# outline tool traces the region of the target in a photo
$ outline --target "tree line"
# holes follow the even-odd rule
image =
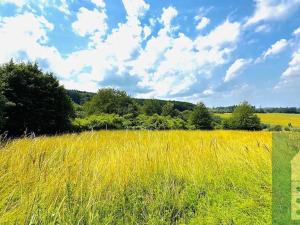
[[[81,92],[74,90],[67,91],[59,82],[52,73],[42,71],[39,67],[37,63],[16,63],[13,60],[0,66],[0,128],[2,133],[5,132],[12,136],[19,136],[25,133],[46,134],[54,134],[64,132],[70,132],[87,130],[106,129],[144,129],[157,130],[180,129],[188,129],[192,130],[197,129],[209,130],[214,129],[234,129],[259,130],[263,128],[258,117],[255,114],[255,109],[248,103],[244,102],[234,108],[230,118],[223,119],[215,114],[201,102],[195,105],[191,103],[172,101],[167,101],[152,99],[136,99],[131,97],[124,91],[111,88],[99,89],[97,93]]]

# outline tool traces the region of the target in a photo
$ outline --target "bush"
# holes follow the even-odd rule
[[[115,114],[102,114],[100,115],[94,115],[84,118],[76,118],[73,122],[72,124],[75,131],[93,130],[110,129],[124,129],[127,122],[124,118]]]
[[[274,125],[276,126],[272,126],[267,130],[272,131],[277,131],[278,132],[283,130],[282,126],[280,125]]]
[[[161,116],[156,114],[152,116],[148,116],[143,114],[136,117],[132,114],[127,114],[123,116],[124,117],[114,114],[101,114],[99,115],[95,115],[89,116],[85,118],[76,118],[72,123],[74,131],[78,132],[86,130],[92,130],[115,129],[136,129],[159,130],[183,129],[187,129],[187,123],[181,119]]]

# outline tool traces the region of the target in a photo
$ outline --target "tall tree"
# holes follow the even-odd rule
[[[205,105],[204,103],[198,103],[191,113],[190,117],[190,121],[192,125],[194,125],[196,129],[203,129],[207,130],[212,129],[212,124],[213,120],[211,115],[208,109]]]
[[[148,99],[144,101],[143,108],[143,112],[147,115],[161,114],[162,110],[162,108],[158,100],[152,99]]]
[[[233,129],[246,130],[260,130],[261,126],[259,117],[255,114],[255,109],[249,103],[245,102],[242,103],[236,107],[231,116],[227,122],[228,123],[227,127]]]
[[[162,108],[162,116],[172,116],[173,118],[174,114],[174,110],[175,112],[174,108],[174,104],[170,102],[167,102]]]
[[[7,118],[5,124],[4,129],[13,135],[19,135],[26,131],[29,132],[34,132],[38,134],[53,133],[60,132],[68,129],[70,123],[70,119],[73,115],[73,109],[71,101],[66,92],[63,86],[60,86],[58,81],[52,73],[44,73],[36,63],[22,63],[16,64],[12,60],[8,63],[0,66],[0,91],[7,100],[9,102],[5,108],[5,113]]]

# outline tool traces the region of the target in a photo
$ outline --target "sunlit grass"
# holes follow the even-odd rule
[[[259,113],[257,114],[261,120],[262,123],[266,124],[275,125],[288,126],[290,122],[293,127],[300,127],[300,114],[296,114],[278,113]],[[232,114],[230,113],[225,113],[223,114],[217,114],[219,115],[223,118],[227,118]]]
[[[69,135],[15,140],[0,150],[0,224],[39,224],[174,224],[179,223],[202,224],[271,224],[271,148],[272,140],[271,133],[265,132],[221,131],[178,131],[160,132],[138,131],[103,131]]]

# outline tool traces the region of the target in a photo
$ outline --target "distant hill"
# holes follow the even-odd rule
[[[83,91],[73,90],[67,90],[67,94],[69,95],[73,102],[74,102],[77,104],[82,105],[87,101],[91,99],[96,93]],[[174,101],[161,100],[157,99],[156,99],[160,104],[162,106],[168,102],[172,102],[174,104],[174,108],[180,111],[189,110],[194,109],[192,108],[196,105],[188,102]],[[147,99],[143,99],[133,98],[139,105],[143,105],[145,100]]]
[[[67,93],[74,103],[75,102],[77,104],[82,105],[87,101],[91,99],[96,93],[82,91],[76,90],[67,90]]]
[[[91,98],[97,93],[74,90],[67,90],[67,94],[69,95],[73,102],[77,104],[82,105],[87,101],[91,99]],[[284,113],[299,114],[300,112],[300,108],[294,107],[272,107],[260,108],[256,108],[253,106],[256,112],[259,113]],[[178,101],[174,101],[170,100],[174,105],[174,108],[180,111],[189,110],[194,109],[192,108],[196,105],[195,104],[187,102]],[[217,113],[231,113],[235,109],[236,105],[232,105],[234,106],[217,107],[211,108],[212,112]],[[146,99],[143,99],[133,98],[139,105],[143,105]],[[168,102],[167,100],[162,100],[156,99],[160,104],[162,106]]]

